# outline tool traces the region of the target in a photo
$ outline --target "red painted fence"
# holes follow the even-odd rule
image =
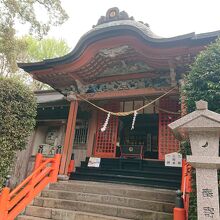
[[[33,173],[29,176],[20,184],[16,188],[11,191],[8,187],[3,188],[0,195],[0,220],[14,220],[29,203],[49,184],[57,181],[57,178],[60,164],[61,156],[60,151],[52,158],[44,158],[42,154],[40,153],[37,154]]]
[[[191,168],[192,168],[190,164],[186,162],[185,158],[183,161],[182,168],[182,177],[181,190],[183,193],[184,209],[185,207],[186,213],[186,220],[188,220],[189,203],[190,199],[190,192],[192,191],[191,184]]]
[[[187,163],[185,159],[183,159],[182,164],[182,175],[181,188],[181,192],[179,189],[177,192],[177,197],[175,207],[173,211],[173,220],[188,220],[188,216],[190,197],[190,192],[192,191],[191,186],[191,165]]]

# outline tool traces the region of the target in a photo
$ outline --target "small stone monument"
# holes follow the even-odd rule
[[[187,156],[187,160],[196,170],[197,198],[198,220],[220,220],[219,207],[219,201],[218,182],[217,171],[220,167],[219,147],[220,125],[220,114],[213,112],[208,110],[208,106],[207,102],[201,100],[195,103],[197,110],[168,125],[173,131],[175,135],[179,140],[183,140],[189,138],[191,146],[192,152],[192,156]]]

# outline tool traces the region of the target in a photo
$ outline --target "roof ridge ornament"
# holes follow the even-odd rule
[[[132,16],[130,17],[127,12],[123,11],[118,11],[120,10],[116,7],[115,7],[108,9],[108,11],[106,12],[106,16],[101,16],[98,21],[96,25],[93,25],[93,28],[99,25],[110,22],[114,21],[123,20],[134,20],[134,17]],[[147,25],[146,23],[145,25],[149,27],[148,23]],[[145,23],[141,22],[139,22],[143,24]]]

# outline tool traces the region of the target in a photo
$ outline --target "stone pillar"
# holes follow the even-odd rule
[[[71,100],[69,112],[67,125],[65,137],[64,144],[64,146],[62,154],[60,169],[59,174],[63,175],[67,175],[69,163],[70,163],[71,157],[72,152],[73,142],[75,131],[76,120],[78,108],[78,100],[75,99]]]
[[[192,152],[192,156],[187,156],[187,160],[196,170],[197,196],[197,200],[198,220],[220,220],[219,207],[219,201],[218,182],[217,171],[220,167],[219,146],[220,124],[220,114],[213,112],[208,110],[207,102],[201,100],[196,103],[197,110],[168,125],[173,131],[177,138],[181,140],[184,139],[189,138],[191,146]]]
[[[191,146],[192,152],[192,156],[187,156],[187,160],[196,170],[197,199],[198,217],[199,220],[214,219],[219,219],[219,208],[218,179],[217,172],[218,162],[220,166],[220,158],[218,157],[219,153],[219,131],[216,131],[214,127],[206,131],[191,131],[189,135],[190,139]],[[204,126],[206,126],[205,122]]]

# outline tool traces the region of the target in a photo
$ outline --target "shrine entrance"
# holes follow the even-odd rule
[[[119,158],[154,159],[164,160],[165,154],[178,151],[179,147],[179,142],[174,137],[167,125],[178,118],[180,114],[178,112],[180,108],[178,98],[178,96],[171,96],[159,100],[158,102],[150,106],[149,108],[141,110],[137,115],[135,122],[134,129],[131,129],[134,115],[122,116],[119,117],[111,115],[105,131],[101,131],[105,123],[108,114],[105,111],[97,110],[96,131],[93,146],[93,156],[103,158]],[[102,107],[106,110],[114,112],[125,112],[134,110],[145,105],[147,103],[143,100],[128,100],[130,101],[112,102]]]
[[[140,158],[142,159],[147,158],[154,159],[158,159],[158,121],[159,117],[158,114],[140,114],[136,116],[135,129],[131,130],[131,126],[133,118],[131,115],[126,117],[120,118],[118,140],[119,140],[119,144],[117,152],[117,157],[130,158]]]
[[[81,149],[86,157],[97,157],[118,160],[114,157],[121,157],[123,153],[132,155],[139,148],[134,146],[142,146],[142,151],[138,151],[140,159],[159,159],[162,164],[166,154],[179,151],[179,142],[175,139],[167,125],[178,118],[180,109],[179,102],[180,94],[178,83],[188,71],[188,67],[194,61],[194,57],[218,36],[220,32],[198,35],[192,33],[170,38],[164,38],[154,34],[147,23],[137,21],[131,16],[117,8],[112,8],[107,11],[105,16],[101,16],[97,23],[79,41],[75,48],[65,56],[34,63],[20,63],[19,67],[32,75],[35,79],[47,84],[64,95],[63,99],[70,101],[69,115],[66,124],[66,133],[64,138],[60,174],[67,174],[73,150],[77,158],[81,158]],[[111,116],[105,132],[100,131],[106,119],[108,111],[103,113],[99,107],[104,107],[101,102],[109,105],[115,101],[119,102],[119,108],[111,111],[116,112],[134,112],[138,109],[138,115],[134,130],[130,132],[132,116],[124,117]],[[79,104],[88,101],[92,103],[91,116],[87,121],[82,120],[75,123]],[[163,97],[148,108],[139,109],[160,96]],[[50,105],[54,106],[54,101],[61,98],[59,94],[50,99]],[[75,147],[72,151],[74,134],[76,134]],[[125,131],[120,131],[123,126]]]

